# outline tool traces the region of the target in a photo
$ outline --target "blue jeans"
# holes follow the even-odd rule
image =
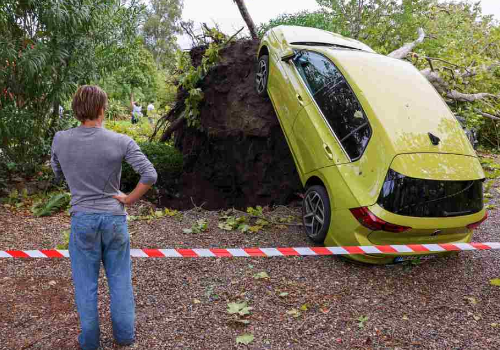
[[[111,301],[111,313],[113,333],[116,342],[120,344],[128,344],[134,342],[135,306],[131,278],[130,242],[125,215],[115,215],[99,213],[90,213],[76,212],[72,214],[69,248],[76,303],[81,325],[81,333],[79,337],[80,346],[84,350],[94,350],[99,347],[100,335],[97,296],[99,269],[102,260],[107,278]]]

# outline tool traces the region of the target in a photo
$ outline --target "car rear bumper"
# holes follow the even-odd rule
[[[467,228],[469,224],[480,221],[485,216],[485,210],[471,215],[448,218],[420,218],[400,216],[386,211],[377,205],[373,205],[368,209],[381,219],[394,224],[412,227],[412,229],[405,232],[396,233],[381,231],[373,231],[361,225],[348,209],[333,211],[330,228],[325,241],[325,246],[355,246],[388,245],[427,244],[460,243],[469,243],[472,239],[473,231]],[[445,256],[454,253],[446,252],[439,253],[427,252],[413,252],[411,253],[401,253],[373,255],[368,254],[348,255],[350,259],[365,263],[378,264],[387,264],[394,263],[395,258],[405,256],[426,256],[430,255]],[[335,221],[344,223],[336,226]]]

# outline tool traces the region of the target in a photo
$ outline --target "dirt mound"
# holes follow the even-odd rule
[[[200,107],[202,132],[187,126],[184,121],[175,132],[175,145],[184,154],[184,171],[178,183],[177,190],[164,192],[160,200],[161,205],[181,208],[192,207],[192,201],[198,205],[205,203],[204,208],[211,209],[234,207],[243,208],[247,206],[281,204],[285,204],[298,198],[296,193],[303,190],[289,149],[270,100],[258,96],[254,88],[256,53],[258,41],[239,41],[220,51],[221,61],[205,78],[201,86],[205,99]],[[191,52],[193,62],[199,62],[204,50],[197,48]],[[178,99],[183,99],[185,95],[180,91]]]

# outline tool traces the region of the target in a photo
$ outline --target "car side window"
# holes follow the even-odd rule
[[[293,59],[294,63],[321,111],[351,160],[356,160],[360,158],[366,148],[371,135],[371,129],[367,118],[360,104],[351,88],[341,73],[329,59],[322,55],[317,53],[306,51],[302,51]]]

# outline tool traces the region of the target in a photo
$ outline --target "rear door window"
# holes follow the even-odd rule
[[[310,92],[326,120],[344,149],[352,161],[359,159],[366,148],[371,135],[371,129],[367,118],[360,104],[351,88],[341,73],[329,59],[322,55],[314,52],[306,51],[302,51],[295,57],[293,61]]]

